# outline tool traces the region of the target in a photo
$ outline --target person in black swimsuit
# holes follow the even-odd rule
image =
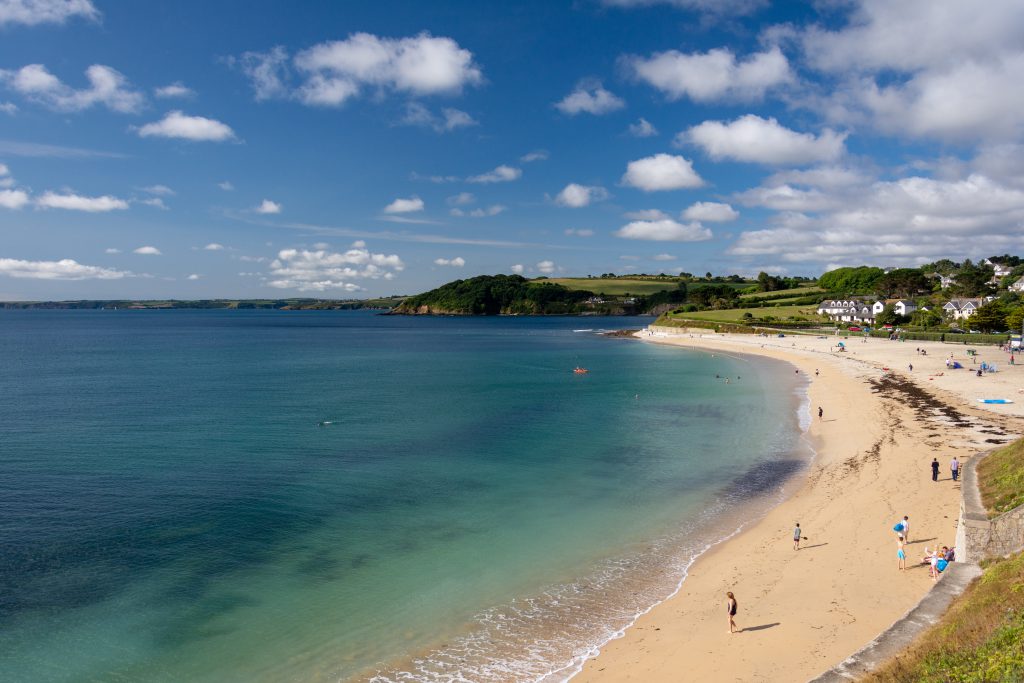
[[[727,607],[729,627],[729,633],[735,633],[737,629],[734,619],[737,611],[737,602],[732,592],[727,592]]]

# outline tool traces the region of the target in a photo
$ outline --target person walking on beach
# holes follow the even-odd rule
[[[940,467],[939,463],[936,456],[933,460],[931,464],[932,476],[932,481],[937,481]]]
[[[793,536],[794,550],[799,550],[799,544],[801,539],[802,531],[799,522],[797,522],[793,531]]]
[[[951,473],[953,481],[958,481],[959,471],[960,467],[958,459],[954,456],[951,461],[950,465]]]
[[[818,410],[818,414],[819,420],[822,420],[823,418],[823,408],[819,406]]]
[[[729,634],[736,633],[737,627],[734,620],[737,610],[737,602],[732,592],[727,592],[727,609],[729,628]]]
[[[902,571],[906,569],[906,556],[904,546],[905,544],[903,540],[899,539],[897,541],[898,551],[897,549],[898,565],[898,570]]]

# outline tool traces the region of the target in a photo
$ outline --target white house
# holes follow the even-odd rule
[[[993,266],[995,278],[1001,278],[1007,276],[1012,272],[1012,268],[1005,265],[994,263],[988,259],[982,261],[982,265],[988,265]]]
[[[944,289],[948,288],[954,284],[956,280],[956,275],[940,275],[940,288]]]
[[[1018,279],[1013,283],[1009,287],[1010,291],[1019,292],[1024,292],[1024,277]]]
[[[872,312],[875,317],[884,311],[885,307],[889,305],[893,306],[893,309],[896,314],[902,316],[908,316],[918,309],[916,305],[913,301],[898,299],[889,299],[887,300],[881,300],[877,301],[872,304]]]
[[[973,315],[983,304],[982,298],[954,298],[947,302],[943,307],[944,316],[950,317],[956,320],[965,319]]]
[[[853,298],[842,300],[827,300],[822,302],[817,309],[819,314],[827,315],[832,321],[873,323],[875,315],[871,304]]]

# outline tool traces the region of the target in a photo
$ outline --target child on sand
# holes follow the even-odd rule
[[[737,602],[732,592],[727,592],[727,608],[729,627],[729,633],[735,633],[737,629],[734,619],[737,611]]]
[[[898,539],[897,544],[898,548],[897,552],[898,562],[898,569],[901,571],[906,569],[906,556],[904,548],[904,542]]]

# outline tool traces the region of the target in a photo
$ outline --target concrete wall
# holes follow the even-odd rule
[[[976,465],[993,451],[988,451],[971,460],[963,469],[962,486],[962,499],[956,537],[957,560],[964,562],[977,562],[988,557],[1002,557],[1024,550],[1024,504],[990,520],[982,504],[977,480]]]

